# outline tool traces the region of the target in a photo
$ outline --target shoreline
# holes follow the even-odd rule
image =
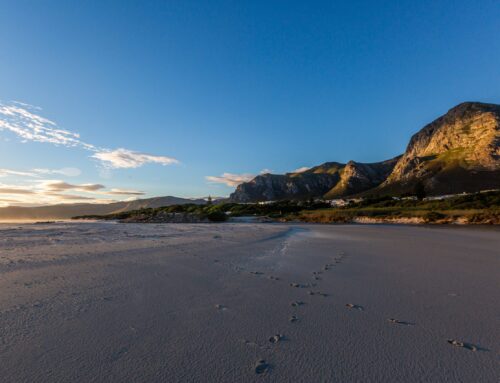
[[[293,219],[272,219],[265,216],[263,220],[259,220],[260,217],[250,217],[257,219],[241,221],[230,219],[224,222],[211,222],[205,221],[201,222],[183,221],[172,222],[131,220],[107,219],[71,219],[47,221],[32,221],[28,220],[18,221],[0,221],[0,226],[17,225],[53,225],[69,223],[80,223],[84,224],[101,223],[143,224],[162,224],[166,225],[171,224],[175,225],[190,224],[198,225],[203,224],[207,225],[222,224],[284,224],[307,225],[390,225],[395,226],[399,225],[404,226],[454,227],[500,227],[500,224],[495,223],[473,222],[468,222],[460,219],[441,222],[428,222],[423,219],[413,218],[399,218],[391,219],[367,217],[360,216],[351,220],[341,221],[322,222],[318,221],[304,221]]]

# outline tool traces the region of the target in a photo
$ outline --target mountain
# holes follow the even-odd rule
[[[188,199],[170,196],[159,197],[118,202],[106,204],[63,204],[47,206],[33,207],[21,207],[13,206],[0,208],[0,220],[40,220],[67,219],[75,216],[86,215],[100,215],[116,213],[146,208],[154,208],[173,205],[194,203],[195,204],[204,204],[207,202],[203,199]]]
[[[448,194],[500,188],[500,105],[471,102],[467,102],[458,105],[450,110],[444,115],[427,125],[412,137],[403,156],[399,159],[390,175],[377,189],[372,191],[376,194],[383,194],[406,193],[411,192],[417,182],[422,182],[428,194]]]
[[[362,192],[378,185],[384,181],[390,173],[396,163],[397,158],[378,163],[358,163],[351,160],[347,165],[335,162],[328,162],[299,173],[289,173],[282,175],[265,174],[256,177],[249,182],[241,184],[230,197],[231,202],[249,202],[286,199],[329,198],[336,198]]]
[[[340,180],[331,190],[326,193],[323,197],[327,199],[333,199],[356,194],[373,188],[384,182],[392,171],[400,157],[397,157],[386,161],[375,163],[361,163],[350,161],[340,172]]]
[[[337,183],[340,178],[339,171],[346,165],[334,162],[328,162],[305,171],[294,173],[288,173],[284,175],[266,174],[260,175],[248,182],[241,184],[237,187],[235,192],[231,194],[230,200],[234,202],[250,202],[272,200],[293,199],[297,199],[313,197],[320,197],[330,190]]]
[[[404,154],[398,157],[381,162],[368,164],[351,161],[345,165],[334,162],[329,162],[301,173],[288,173],[284,175],[264,174],[238,186],[229,199],[235,202],[249,202],[284,199],[302,199],[314,197],[320,197],[328,199],[359,195],[397,195],[412,193],[417,183],[422,183],[428,195],[452,194],[492,189],[500,189],[500,105],[474,102],[467,102],[458,105],[439,118],[427,125],[412,137]]]

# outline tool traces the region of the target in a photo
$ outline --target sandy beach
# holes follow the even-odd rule
[[[240,223],[206,224],[133,224],[83,223],[0,224],[0,381],[6,382],[497,382],[500,377],[498,354],[500,350],[499,308],[500,230],[493,228],[401,226],[393,225],[315,225]]]

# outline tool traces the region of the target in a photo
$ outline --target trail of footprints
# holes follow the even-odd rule
[[[321,270],[312,272],[312,279],[316,282],[308,283],[303,283],[293,282],[289,283],[290,287],[298,289],[307,289],[308,296],[315,296],[328,297],[329,294],[319,291],[310,289],[318,286],[316,281],[321,281],[324,273],[329,271],[338,265],[342,263],[343,259],[348,256],[342,251],[337,256],[333,258],[333,263],[328,263],[323,266]],[[283,334],[276,334],[269,337],[267,345],[259,345],[258,343],[244,340],[245,345],[255,346],[262,350],[273,350],[269,347],[275,345],[286,339]],[[464,348],[471,351],[485,350],[473,344],[453,339],[448,339],[447,342],[452,346]],[[255,364],[254,369],[256,375],[264,374],[270,371],[272,366],[264,359],[259,359]],[[404,326],[414,326],[415,323],[388,317],[387,321],[392,324]],[[351,303],[346,303],[345,308],[354,310],[363,311],[366,310],[362,305]],[[293,308],[297,308],[307,304],[301,300],[291,301],[290,306]],[[299,317],[295,314],[289,316],[289,323],[295,323],[300,321]],[[257,271],[249,271],[248,273],[257,276],[263,276],[265,272]],[[274,275],[269,275],[268,279],[276,281],[282,280]],[[216,305],[217,309],[222,311],[227,309],[224,305]]]

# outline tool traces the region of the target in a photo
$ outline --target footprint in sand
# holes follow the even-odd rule
[[[348,308],[352,309],[356,309],[362,311],[364,310],[364,307],[362,306],[350,303],[346,303],[348,304],[344,305]]]
[[[289,284],[291,287],[298,288],[303,288],[314,287],[317,285],[314,283],[301,284],[297,283],[291,283]]]
[[[269,342],[273,343],[277,343],[281,341],[282,339],[283,341],[284,336],[280,334],[275,334],[277,335],[272,336],[268,339],[269,341]]]
[[[305,303],[301,301],[293,301],[295,302],[291,302],[291,306],[294,307],[298,307],[304,305]]]
[[[298,317],[296,315],[292,315],[289,319],[290,322],[293,323],[297,322],[298,321]]]
[[[308,291],[308,294],[312,296],[316,295],[319,296],[327,297],[329,295],[327,294],[322,292],[316,291]]]
[[[410,326],[415,324],[409,322],[403,321],[393,318],[389,318],[388,320],[390,323],[403,325]]]
[[[112,301],[113,299],[113,298],[109,296],[106,296],[101,298],[103,301]]]
[[[268,363],[263,359],[262,359],[258,361],[257,362],[255,366],[255,373],[258,374],[262,374],[266,372],[269,368],[270,367]]]
[[[447,342],[452,345],[458,347],[464,348],[469,350],[472,351],[477,351],[478,349],[478,347],[472,344],[467,343],[463,342],[453,339],[448,339]]]

